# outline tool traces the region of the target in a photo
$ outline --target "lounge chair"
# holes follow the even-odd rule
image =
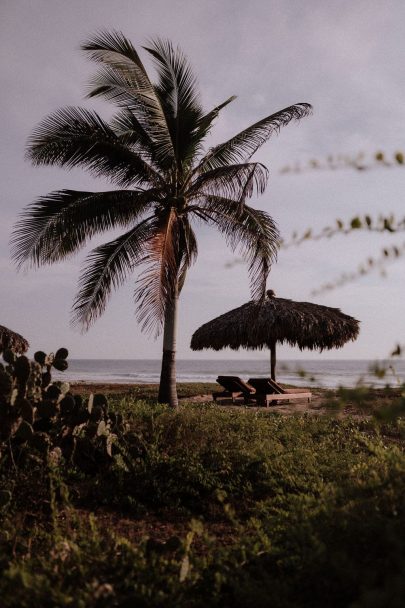
[[[272,403],[277,404],[278,401],[287,401],[295,399],[307,399],[309,403],[313,394],[310,392],[306,392],[301,389],[285,389],[275,381],[267,378],[250,378],[247,384],[256,389],[255,398],[257,402],[268,407]]]
[[[233,403],[242,399],[246,404],[255,393],[255,389],[240,378],[235,376],[218,376],[217,381],[225,390],[221,392],[214,392],[212,396],[214,401],[221,399],[231,399]]]

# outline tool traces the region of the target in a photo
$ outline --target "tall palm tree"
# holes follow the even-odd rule
[[[12,238],[12,252],[17,264],[38,266],[60,261],[84,246],[97,233],[120,227],[124,229],[123,235],[90,251],[79,280],[79,288],[73,307],[73,322],[87,328],[105,309],[109,295],[137,268],[142,267],[134,286],[138,318],[144,330],[158,332],[163,328],[163,351],[159,400],[177,406],[175,366],[177,302],[188,270],[198,255],[194,225],[200,221],[218,228],[232,249],[239,248],[248,262],[253,298],[260,298],[264,293],[270,266],[277,256],[278,230],[268,213],[250,207],[245,201],[255,193],[264,193],[268,171],[262,164],[249,161],[253,154],[272,134],[291,121],[308,115],[312,109],[309,104],[299,103],[272,114],[247,128],[224,143],[204,151],[203,142],[219,112],[235,98],[230,98],[207,113],[202,109],[194,76],[184,54],[168,41],[157,39],[144,49],[152,57],[158,78],[152,82],[132,43],[119,32],[100,32],[81,47],[100,66],[90,83],[88,97],[102,97],[118,106],[117,113],[108,124],[96,113],[86,109],[67,107],[47,116],[37,127],[28,141],[27,156],[36,165],[82,166],[94,174],[108,177],[119,189],[104,192],[54,191],[28,206],[17,223]]]

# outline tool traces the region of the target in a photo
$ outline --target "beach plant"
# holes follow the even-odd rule
[[[80,276],[78,292],[73,307],[73,322],[87,329],[105,309],[110,292],[118,287],[136,270],[140,270],[135,285],[135,299],[138,317],[144,331],[159,333],[163,328],[163,349],[159,401],[177,406],[175,361],[178,299],[188,271],[198,254],[195,224],[204,223],[217,228],[232,250],[240,250],[248,265],[253,299],[264,297],[269,270],[276,257],[279,235],[276,225],[270,215],[247,204],[248,199],[265,191],[268,175],[267,167],[251,160],[254,153],[283,126],[311,114],[309,103],[297,103],[265,117],[222,143],[207,150],[203,145],[219,112],[236,98],[231,97],[207,112],[202,107],[195,77],[182,51],[167,40],[155,39],[144,49],[156,68],[156,79],[151,78],[132,43],[120,32],[99,32],[82,45],[82,49],[100,68],[90,82],[88,97],[103,98],[119,108],[109,123],[95,112],[81,108],[62,108],[47,117],[36,127],[28,142],[27,157],[36,165],[56,165],[67,168],[84,167],[93,175],[108,178],[118,189],[102,192],[59,190],[46,195],[27,207],[17,224],[12,239],[13,256],[19,266],[27,264],[38,266],[59,262],[86,245],[93,236],[111,229],[124,229],[121,235],[91,251]]]
[[[398,234],[405,231],[405,218],[383,212],[374,217],[370,214],[363,215],[359,214],[344,220],[338,218],[331,224],[316,232],[309,228],[301,233],[295,231],[289,240],[281,241],[281,247],[287,247],[300,245],[306,241],[317,241],[323,239],[329,239],[337,235],[358,234],[360,230],[373,233]],[[308,170],[339,170],[351,168],[360,171],[368,171],[375,168],[404,168],[404,151],[397,150],[389,156],[380,150],[370,157],[361,152],[356,155],[329,155],[326,161],[320,161],[313,159],[303,165],[297,163],[294,167],[287,166],[280,170],[285,175],[292,172],[297,173]],[[358,265],[357,269],[347,272],[342,272],[341,275],[313,290],[313,294],[317,295],[343,286],[377,270],[382,276],[386,276],[386,266],[390,263],[401,259],[405,253],[405,243],[397,242],[393,245],[388,245],[382,248],[378,256],[369,256]]]
[[[325,226],[321,230],[315,231],[310,228],[300,233],[296,230],[288,241],[281,241],[280,246],[285,247],[298,246],[307,241],[317,241],[331,238],[337,235],[346,235],[359,234],[359,232],[378,233],[388,235],[397,235],[403,233],[405,229],[405,217],[380,212],[377,217],[370,214],[357,214],[344,220],[337,218],[332,224]],[[405,252],[405,242],[398,242],[382,247],[378,255],[370,255],[359,263],[357,268],[344,272],[312,290],[312,295],[320,295],[359,280],[370,273],[377,271],[384,278],[387,274],[386,268],[391,263],[403,259]],[[299,172],[303,170],[331,170],[351,168],[360,171],[367,171],[378,167],[387,169],[397,167],[404,168],[404,155],[403,151],[398,150],[388,157],[383,151],[378,151],[369,159],[364,153],[360,153],[356,156],[329,156],[326,163],[312,160],[302,167],[299,163],[294,167],[284,167],[281,171],[282,173]],[[392,349],[391,353],[387,354],[389,358],[402,356],[405,351],[404,345],[397,343]],[[379,364],[376,375],[385,374],[389,368],[391,364]]]
[[[172,411],[167,407],[134,402],[130,422],[143,442],[145,455],[133,459],[134,471],[119,478],[120,463],[109,471],[84,477],[69,470],[32,466],[28,473],[11,467],[4,482],[15,485],[0,505],[0,595],[2,608],[36,608],[40,606],[82,606],[98,608],[107,606],[259,608],[323,608],[326,604],[333,608],[403,607],[405,595],[405,520],[404,495],[405,489],[404,420],[379,429],[372,420],[323,416],[279,416],[263,411],[256,415],[239,409],[191,406]],[[129,493],[134,502],[123,504],[124,493]],[[143,513],[132,511],[131,507],[144,504]]]
[[[372,154],[365,154],[363,151],[356,154],[331,154],[323,159],[319,159],[313,158],[306,162],[297,162],[292,165],[286,165],[280,169],[280,174],[295,174],[310,171],[321,171],[351,169],[358,171],[366,171],[378,168],[397,167],[404,167],[405,163],[405,156],[403,151],[397,150],[387,155],[383,151],[379,150]]]
[[[85,404],[80,396],[71,394],[69,383],[57,381],[52,383],[51,368],[64,372],[68,366],[68,350],[60,347],[56,352],[48,355],[42,351],[37,351],[32,362],[24,355],[17,356],[10,350],[3,351],[3,359],[6,365],[0,364],[0,461],[4,466],[7,462],[13,466],[23,466],[39,457],[70,463],[86,474],[105,469],[113,463],[113,445],[117,437],[125,428],[122,415],[109,412],[107,398],[102,394],[91,395]]]

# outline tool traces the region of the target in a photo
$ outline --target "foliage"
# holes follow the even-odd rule
[[[334,170],[351,168],[360,171],[368,170],[379,167],[395,167],[404,165],[404,155],[403,151],[397,151],[389,158],[383,151],[379,151],[371,156],[361,152],[354,156],[341,154],[335,155],[329,155],[325,160],[321,161],[316,159],[312,159],[305,164],[300,163],[296,163],[292,166],[288,165],[283,167],[280,171],[282,174],[299,173],[310,170]]]
[[[68,350],[62,347],[54,354],[47,355],[42,351],[36,352],[32,362],[25,355],[18,356],[9,350],[4,351],[3,358],[7,366],[0,364],[0,462],[3,467],[29,467],[32,460],[47,459],[70,461],[83,471],[91,472],[111,464],[113,456],[113,443],[116,437],[115,433],[123,429],[122,417],[108,412],[108,405],[105,396],[100,394],[91,395],[85,406],[80,395],[73,396],[68,383],[56,382],[52,383],[51,368],[63,371],[67,369]]]
[[[324,227],[320,232],[314,233],[312,229],[308,229],[301,234],[294,232],[289,241],[283,241],[281,246],[285,248],[299,245],[306,241],[311,240],[316,241],[327,238],[328,239],[337,235],[347,235],[355,231],[364,230],[368,232],[385,233],[397,233],[405,230],[405,217],[401,219],[397,219],[394,215],[384,215],[380,214],[377,218],[367,215],[362,216],[358,215],[354,216],[345,222],[340,219],[336,220],[334,225]]]
[[[394,234],[405,231],[405,218],[399,219],[392,214],[388,216],[380,214],[377,218],[367,215],[363,216],[357,215],[346,221],[337,218],[334,225],[326,226],[319,232],[315,232],[311,229],[307,229],[301,234],[294,232],[289,240],[281,242],[281,248],[287,248],[294,246],[298,246],[307,241],[317,241],[331,238],[337,235],[347,235],[361,230],[374,233],[389,233]],[[359,278],[377,269],[384,276],[387,264],[401,258],[405,252],[405,242],[383,247],[378,257],[370,256],[358,266],[357,270],[342,273],[339,277],[311,291],[313,295],[318,295],[357,280]]]
[[[279,248],[284,249],[294,246],[299,246],[306,242],[310,242],[329,239],[338,235],[348,235],[360,231],[365,231],[375,233],[389,233],[393,234],[403,232],[405,228],[405,218],[399,219],[392,214],[388,216],[380,214],[377,218],[367,215],[363,216],[357,215],[346,221],[337,218],[334,225],[325,226],[322,230],[316,232],[309,228],[301,233],[295,231],[288,240],[282,239]],[[312,290],[312,295],[318,295],[357,280],[364,275],[377,270],[384,276],[386,272],[386,267],[388,263],[398,260],[405,254],[405,243],[398,243],[394,245],[387,245],[381,249],[379,256],[370,256],[364,261],[359,264],[356,270],[342,273],[339,277]],[[230,268],[242,262],[238,258],[227,263],[226,267]]]
[[[368,214],[363,217],[358,215],[345,222],[338,218],[333,226],[326,226],[320,232],[314,233],[310,228],[301,235],[295,232],[290,240],[281,243],[281,247],[288,247],[292,245],[300,245],[303,241],[330,238],[338,234],[350,234],[359,230],[366,230],[370,232],[383,232],[394,233],[403,232],[405,228],[405,218],[396,218],[392,215],[388,216],[381,214],[375,220]],[[351,167],[360,170],[368,170],[374,167],[404,167],[404,154],[401,150],[395,152],[391,160],[381,151],[377,151],[371,161],[361,152],[355,157],[341,155],[335,156],[329,155],[326,164],[312,159],[304,169],[298,163],[294,168],[287,166],[282,169],[281,173],[299,172],[306,169],[320,169],[333,170]],[[402,257],[405,251],[405,243],[396,243],[395,245],[387,246],[381,250],[379,257],[370,256],[358,266],[357,270],[342,273],[339,277],[323,285],[317,289],[313,290],[312,294],[319,294],[336,288],[357,280],[361,277],[377,269],[384,277],[387,264]]]
[[[397,218],[393,215],[380,214],[375,218],[368,214],[363,216],[357,215],[344,221],[338,218],[333,225],[326,226],[321,230],[316,232],[309,228],[300,233],[297,231],[293,232],[290,239],[280,239],[280,248],[288,248],[292,246],[298,246],[307,241],[317,241],[331,238],[337,235],[348,235],[363,230],[374,233],[388,233],[395,234],[405,231],[405,218]],[[308,170],[332,170],[348,168],[354,168],[358,170],[368,170],[374,167],[396,167],[404,165],[404,153],[400,151],[394,153],[392,160],[388,160],[383,152],[379,151],[369,160],[362,152],[354,157],[340,155],[336,156],[330,155],[324,163],[313,159],[303,166],[299,162],[294,166],[287,166],[280,170],[282,174],[297,173]],[[343,273],[338,277],[311,291],[314,296],[343,286],[360,278],[365,275],[377,270],[385,277],[387,265],[401,258],[405,252],[405,242],[384,246],[378,256],[370,256],[359,264],[357,269]],[[232,267],[242,262],[238,258],[227,263],[226,267]]]
[[[128,487],[129,476],[117,483],[127,466],[119,462],[109,471],[88,476],[85,489],[82,478],[49,461],[47,468],[33,463],[30,477],[22,469],[14,472],[19,481],[9,505],[3,509],[3,530],[0,542],[0,594],[4,608],[45,606],[127,606],[232,607],[317,608],[325,605],[325,597],[330,608],[403,606],[404,597],[405,544],[402,532],[405,522],[403,496],[405,491],[404,424],[401,420],[382,429],[369,421],[342,420],[326,417],[279,417],[271,413],[186,406],[175,411],[134,402],[129,432],[135,433],[147,456],[131,447],[137,487]],[[99,506],[102,495],[109,509],[119,514],[124,491],[160,515],[160,522],[168,522],[175,506],[177,522],[183,509],[183,520],[191,522],[179,533],[174,522],[165,536],[159,536],[159,525],[142,540],[124,538],[102,523],[100,506],[93,517],[88,515],[88,483],[93,485]],[[213,534],[218,521],[226,532],[226,538]],[[42,523],[45,505],[51,516],[51,525]],[[42,495],[38,484],[42,484],[43,499],[40,509],[32,497]],[[132,517],[132,528],[139,524],[139,514]],[[148,475],[139,475],[146,461]],[[120,497],[115,503],[113,493]]]
[[[110,124],[105,123],[98,115],[87,110],[70,108],[57,111],[37,127],[29,141],[28,156],[36,164],[56,164],[68,167],[83,166],[96,174],[104,174],[121,187],[130,186],[134,189],[100,193],[59,191],[42,198],[27,210],[17,226],[14,238],[14,252],[17,262],[39,265],[58,261],[80,248],[96,233],[118,226],[131,228],[121,237],[92,251],[81,279],[81,287],[75,306],[76,320],[88,324],[103,311],[111,288],[118,286],[137,265],[146,264],[148,268],[138,281],[137,295],[141,318],[146,326],[163,321],[162,313],[172,296],[173,271],[178,279],[189,267],[198,252],[190,220],[205,221],[216,226],[233,246],[242,245],[249,260],[255,291],[266,277],[276,249],[278,232],[270,217],[247,206],[246,199],[264,190],[268,172],[261,164],[245,162],[273,133],[292,120],[308,115],[311,107],[307,104],[297,104],[265,118],[224,143],[202,155],[202,143],[219,111],[234,99],[229,99],[208,113],[203,113],[191,69],[182,53],[168,42],[157,40],[146,50],[154,60],[158,78],[158,83],[153,85],[133,45],[120,33],[104,33],[94,37],[82,47],[102,67],[93,80],[89,96],[106,98],[118,105],[119,111]]]

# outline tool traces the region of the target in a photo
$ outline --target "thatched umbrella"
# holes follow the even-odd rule
[[[321,350],[341,347],[350,340],[356,340],[359,330],[359,321],[343,313],[338,309],[306,302],[297,302],[287,299],[275,297],[274,292],[269,290],[264,303],[249,302],[218,317],[202,325],[192,336],[191,345],[192,350],[200,350],[207,348],[218,350],[228,347],[235,350],[240,348],[253,349],[269,348],[271,355],[271,378],[275,381],[276,353],[276,343],[287,343],[300,349]]]
[[[29,344],[25,338],[19,334],[1,325],[0,326],[0,354],[4,349],[9,349],[18,354],[22,354],[26,352],[29,348]]]

